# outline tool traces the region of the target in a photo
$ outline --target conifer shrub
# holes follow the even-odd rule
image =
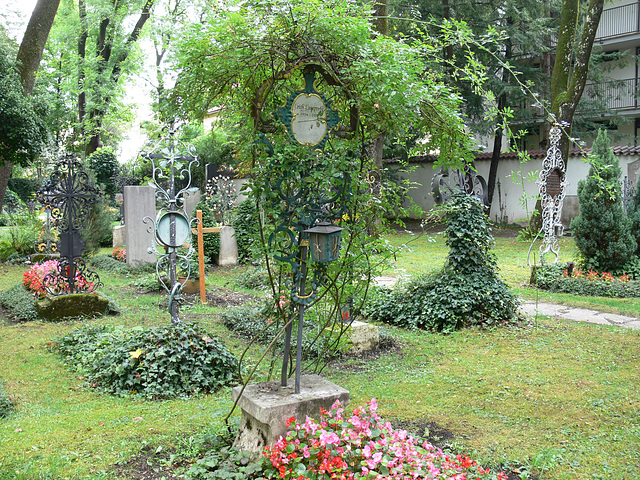
[[[578,182],[578,197],[581,213],[570,223],[576,246],[581,254],[581,263],[584,268],[613,273],[621,272],[636,250],[637,244],[631,232],[631,221],[624,212],[620,184],[621,168],[618,160],[610,146],[610,140],[604,131],[600,130],[594,143],[589,160],[591,164],[588,178]]]
[[[362,312],[367,316],[405,328],[418,328],[436,331],[449,332],[462,327],[476,325],[486,325],[515,320],[518,304],[517,298],[499,276],[495,256],[491,251],[493,239],[483,207],[480,201],[463,193],[454,194],[446,209],[446,218],[448,223],[446,229],[447,245],[451,248],[442,271],[419,276],[393,290],[383,289],[376,291]]]
[[[238,374],[238,361],[215,336],[210,335],[197,324],[180,323],[176,325],[144,329],[140,327],[129,329],[113,326],[85,326],[71,332],[54,343],[70,369],[85,376],[89,385],[100,391],[119,396],[136,395],[152,399],[163,399],[189,396],[194,394],[214,392],[223,386],[234,382]]]
[[[238,258],[239,262],[248,262],[255,258],[255,250],[260,243],[259,222],[256,206],[253,200],[249,198],[243,201],[234,209],[231,221],[231,225],[234,229],[238,247]]]

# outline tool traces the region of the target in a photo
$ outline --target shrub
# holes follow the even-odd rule
[[[265,290],[269,288],[269,278],[267,270],[261,267],[255,268],[250,267],[241,275],[236,278],[235,282],[238,287],[257,290]]]
[[[20,178],[16,177],[11,177],[8,182],[8,188],[12,191],[16,193],[19,197],[25,204],[29,202],[35,194],[40,187],[40,185],[37,179]]]
[[[213,264],[217,263],[217,258],[219,254],[220,246],[220,235],[217,233],[209,233],[203,235],[203,242],[205,262]],[[201,201],[195,207],[194,211],[200,210],[202,211],[203,227],[214,227],[218,225],[214,214],[205,201]],[[196,235],[194,235],[192,239],[193,245],[198,245]]]
[[[255,258],[255,250],[260,243],[259,222],[258,214],[255,203],[249,198],[243,201],[234,209],[231,224],[234,229],[238,247],[238,257],[240,262],[247,262]]]
[[[353,410],[352,414],[347,414],[338,400],[328,412],[321,409],[319,422],[307,416],[303,424],[296,422],[294,416],[286,421],[289,428],[286,438],[282,438],[272,447],[266,447],[264,454],[266,460],[265,477],[289,480],[326,480],[338,478],[347,480],[384,478],[388,480],[414,478],[435,478],[452,480],[465,478],[506,480],[506,475],[502,472],[495,475],[464,455],[449,455],[429,444],[413,437],[403,430],[394,430],[389,422],[383,422],[376,412],[377,404],[373,398],[367,405]]]
[[[24,322],[25,321],[33,321],[38,319],[38,314],[35,306],[36,301],[33,295],[21,284],[17,284],[4,291],[0,292],[0,305],[6,309],[8,317],[14,321]]]
[[[113,200],[117,189],[114,178],[118,174],[119,164],[116,155],[110,147],[103,147],[92,153],[87,159],[88,165],[95,175],[95,182],[102,187],[105,194],[109,200]]]
[[[628,275],[622,275],[617,278],[607,272],[599,272],[592,270],[584,272],[580,269],[574,269],[571,278],[562,264],[551,264],[536,268],[535,276],[536,280],[536,286],[541,289],[559,293],[566,293],[585,296],[596,296],[622,298],[640,297],[640,282],[630,280]]]
[[[413,279],[405,285],[397,286],[393,291],[377,290],[363,311],[369,316],[405,328],[419,328],[445,332],[471,325],[486,325],[514,319],[516,315],[518,300],[499,276],[496,260],[491,251],[493,240],[482,205],[478,200],[463,193],[454,195],[447,207],[447,244],[450,248],[444,268],[439,272],[422,275]]]
[[[131,272],[131,268],[125,263],[116,259],[110,255],[102,254],[90,258],[89,263],[96,269],[104,271],[115,274],[126,274]]]
[[[10,215],[18,214],[23,212],[27,209],[24,203],[16,193],[11,190],[7,189],[5,195],[3,206],[3,211]]]
[[[581,213],[570,223],[576,246],[580,252],[583,266],[587,269],[602,270],[610,272],[621,272],[636,250],[636,241],[631,233],[631,221],[624,212],[619,182],[621,170],[618,158],[613,154],[608,135],[601,129],[594,143],[590,158],[591,166],[588,178],[578,182],[578,197]]]
[[[110,247],[113,243],[112,214],[109,207],[104,201],[101,200],[92,206],[84,222],[84,225],[81,231],[82,238],[85,243],[85,254],[89,254],[97,252],[102,247]]]
[[[42,223],[35,214],[24,211],[23,213],[9,216],[9,222],[10,228],[5,232],[0,240],[0,259],[7,261],[11,259],[23,259],[35,251],[36,241],[42,225]]]
[[[0,382],[0,419],[6,418],[10,415],[13,410],[13,403],[11,399],[6,391],[2,382]]]
[[[73,331],[56,341],[57,350],[63,355],[68,366],[86,377],[89,385],[101,391],[119,396],[138,395],[148,398],[163,398],[186,397],[194,394],[212,392],[225,385],[229,384],[237,377],[238,361],[217,338],[209,335],[197,324],[180,323],[175,325],[145,329],[139,327],[127,330],[112,326],[87,326]]]

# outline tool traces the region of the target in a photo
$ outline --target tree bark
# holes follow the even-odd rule
[[[18,68],[25,97],[31,95],[35,82],[36,73],[40,63],[45,45],[61,0],[38,0],[29,21],[17,54]],[[0,159],[1,164],[0,169],[0,213],[2,212],[8,181],[11,176],[13,164],[7,160]]]

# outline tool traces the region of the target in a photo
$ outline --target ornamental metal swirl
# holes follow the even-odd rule
[[[536,183],[538,184],[542,210],[542,229],[533,241],[529,250],[529,265],[532,265],[530,254],[534,244],[540,233],[544,234],[543,243],[539,248],[540,256],[540,262],[544,264],[544,256],[550,252],[554,254],[554,263],[559,262],[559,238],[563,235],[564,227],[561,221],[561,215],[567,183],[566,176],[566,168],[559,145],[562,133],[561,127],[569,126],[565,123],[555,123],[550,130],[550,146],[548,150]]]
[[[57,163],[51,176],[37,193],[36,198],[38,203],[50,209],[52,221],[59,230],[56,250],[60,253],[61,258],[58,269],[49,273],[44,277],[43,282],[47,292],[52,295],[61,295],[71,293],[93,293],[101,284],[98,274],[88,269],[81,256],[86,246],[80,232],[83,226],[99,196],[99,191],[94,187],[90,185],[88,174],[84,171],[80,160],[69,154],[61,158]]]
[[[476,172],[473,164],[468,164],[462,169],[455,169],[450,171],[446,168],[442,168],[432,179],[431,187],[434,200],[436,204],[441,205],[450,200],[454,194],[460,191],[464,192],[479,199],[485,207],[488,207],[488,194],[486,180]]]
[[[183,300],[180,295],[183,287],[191,275],[190,260],[195,252],[191,239],[191,233],[198,221],[195,217],[190,219],[184,208],[186,198],[190,195],[190,189],[192,176],[191,172],[193,167],[199,165],[194,146],[186,144],[175,137],[179,128],[172,124],[166,128],[167,134],[150,147],[149,152],[140,155],[152,164],[152,179],[149,183],[156,188],[156,200],[161,205],[155,219],[147,216],[143,220],[145,224],[149,223],[148,232],[154,233],[154,243],[149,249],[149,253],[155,253],[157,257],[156,272],[161,285],[169,294],[169,310],[173,324],[179,323],[178,306]],[[182,179],[185,185],[176,192],[176,177]],[[185,273],[185,278],[182,282],[178,281],[178,271]]]

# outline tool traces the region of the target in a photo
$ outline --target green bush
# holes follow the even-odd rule
[[[624,212],[619,181],[621,174],[621,169],[618,158],[614,155],[607,133],[600,129],[594,143],[590,158],[591,165],[588,178],[578,182],[578,197],[581,213],[570,223],[576,246],[580,252],[584,268],[613,273],[621,272],[627,262],[636,251],[637,243],[631,232],[631,221]]]
[[[3,211],[10,215],[18,214],[26,210],[26,206],[17,194],[11,190],[7,189],[5,195],[3,206]]]
[[[6,391],[2,382],[0,382],[0,419],[3,419],[9,416],[13,410],[13,403],[11,399]]]
[[[25,259],[26,257],[35,252],[35,246],[42,223],[35,214],[24,211],[16,215],[11,215],[9,222],[10,228],[4,232],[0,241],[0,259],[4,261]]]
[[[266,268],[258,267],[259,268],[248,267],[244,273],[236,278],[235,282],[238,287],[257,290],[265,290],[269,288],[269,277]]]
[[[493,240],[482,205],[478,200],[463,193],[454,194],[446,209],[448,245],[450,249],[444,268],[440,272],[422,275],[404,285],[399,285],[392,291],[382,289],[374,292],[363,313],[379,320],[406,328],[417,328],[447,332],[466,326],[477,325],[488,325],[515,319],[519,301],[499,276],[495,257],[491,251]]]
[[[220,249],[220,235],[217,233],[209,233],[203,235],[203,240],[205,263],[216,264]],[[198,210],[202,210],[203,227],[206,228],[217,226],[217,222],[214,214],[205,201],[201,201],[195,207],[194,212]],[[193,245],[197,247],[197,235],[193,235],[192,241]]]
[[[237,379],[238,361],[216,337],[211,336],[196,324],[180,323],[176,325],[146,329],[139,327],[126,330],[121,327],[107,326],[86,326],[73,331],[56,341],[56,345],[68,366],[86,377],[89,384],[101,391],[119,396],[136,395],[154,399],[184,397],[195,394],[213,392]]]
[[[590,280],[584,276],[580,277],[565,277],[563,273],[564,271],[564,266],[559,264],[552,264],[537,267],[535,272],[536,286],[541,289],[557,293],[565,293],[584,296],[596,296],[618,298],[635,298],[640,297],[640,282],[636,281],[622,281],[618,279],[607,281],[600,279]]]
[[[121,261],[117,260],[111,256],[106,254],[101,254],[90,258],[89,262],[95,269],[104,271],[115,274],[126,274],[131,272],[131,268],[125,263]]]
[[[113,242],[113,238],[112,215],[107,204],[102,199],[90,208],[88,215],[84,221],[84,225],[81,231],[82,238],[85,243],[85,254],[91,254],[96,252],[102,247],[111,247]]]
[[[8,182],[8,188],[12,191],[16,193],[22,201],[26,204],[32,199],[36,192],[40,188],[40,184],[37,179],[19,178],[10,178]]]
[[[98,149],[89,156],[87,160],[89,167],[95,175],[95,181],[103,190],[109,201],[113,201],[117,189],[114,178],[118,174],[119,164],[116,155],[110,147],[104,147]]]
[[[255,203],[249,198],[241,202],[233,211],[231,225],[234,229],[238,247],[238,258],[240,262],[247,262],[256,257],[256,249],[260,244],[259,221],[258,214]]]
[[[4,291],[0,292],[0,305],[7,310],[7,315],[11,320],[21,322],[38,320],[38,314],[36,308],[36,301],[32,293],[30,292],[20,283],[15,285]]]

